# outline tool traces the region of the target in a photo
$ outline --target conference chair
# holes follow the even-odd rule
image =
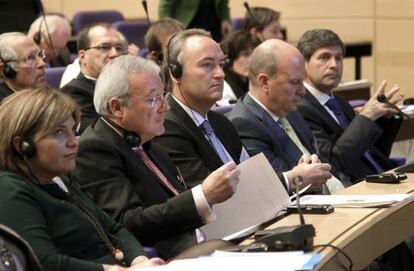
[[[145,46],[144,37],[149,27],[148,21],[144,21],[129,22],[125,21],[118,21],[112,24],[112,25],[126,37],[129,42],[134,44],[138,46],[140,48],[144,48]]]
[[[56,88],[59,88],[60,82],[63,74],[66,68],[67,67],[63,66],[61,67],[53,67],[45,68],[45,71],[47,84]]]
[[[116,10],[102,10],[100,11],[80,11],[74,14],[72,21],[72,31],[74,35],[77,35],[81,29],[90,24],[95,23],[103,22],[111,24],[118,21],[124,21],[124,17],[122,13]]]

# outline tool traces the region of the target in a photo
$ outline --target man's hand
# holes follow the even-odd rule
[[[231,197],[235,193],[236,189],[239,179],[240,172],[237,168],[235,162],[228,162],[213,172],[203,181],[202,185],[202,189],[205,196],[209,204],[213,205],[224,201]]]
[[[360,110],[358,113],[374,121],[383,116],[390,116],[394,114],[399,113],[395,109],[385,103],[380,103],[377,99],[378,96],[383,94],[387,97],[387,101],[392,104],[395,105],[405,97],[402,95],[395,95],[400,89],[398,85],[394,85],[392,89],[386,92],[385,90],[387,83],[386,81],[382,81],[376,92]]]

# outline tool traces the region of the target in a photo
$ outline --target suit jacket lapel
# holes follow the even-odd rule
[[[102,133],[108,136],[114,143],[114,145],[119,147],[125,152],[127,156],[136,161],[137,169],[134,173],[138,175],[142,178],[151,179],[160,184],[170,195],[174,195],[173,194],[170,189],[161,181],[158,178],[148,167],[138,156],[132,149],[124,139],[116,132],[104,122],[100,118],[95,125],[95,130],[100,134]],[[158,166],[163,163],[159,163],[156,159],[154,162],[173,185],[178,191],[182,191],[183,187],[176,180],[175,182],[175,178],[171,178],[171,174],[166,174],[164,169]],[[153,152],[151,155],[147,153],[151,159],[155,158]],[[174,179],[172,182],[171,179]]]
[[[302,155],[302,153],[293,141],[289,137],[286,133],[274,120],[269,114],[248,95],[246,95],[243,101],[248,110],[254,114],[262,123],[265,129],[269,131],[272,136],[276,139],[273,140],[273,144],[276,144],[280,150],[283,150],[283,154],[279,153],[276,155],[290,159],[286,162],[288,166],[292,166],[296,165],[299,159]]]
[[[167,100],[171,108],[171,114],[175,114],[178,120],[182,121],[186,127],[188,127],[191,132],[192,136],[196,142],[196,145],[201,148],[199,154],[207,157],[203,160],[211,161],[215,163],[217,168],[223,165],[223,163],[220,158],[215,152],[211,146],[209,141],[206,138],[204,134],[201,129],[197,126],[187,113],[173,98],[169,96]]]

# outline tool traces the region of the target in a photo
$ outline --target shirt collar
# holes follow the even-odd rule
[[[325,105],[325,103],[333,97],[331,93],[328,94],[320,91],[315,88],[309,84],[305,82],[304,81],[304,85],[306,89],[308,89],[311,94],[317,99],[320,104]]]
[[[203,116],[183,103],[177,99],[177,98],[172,95],[171,96],[185,111],[188,115],[199,128],[205,120],[208,120],[207,116]]]
[[[274,121],[279,122],[277,121],[281,118],[277,116],[272,112],[264,105],[261,102],[248,92],[247,95],[249,95],[252,100],[253,100],[261,107],[271,116]]]

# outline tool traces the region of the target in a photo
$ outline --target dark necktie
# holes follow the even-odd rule
[[[334,97],[330,99],[324,104],[334,113],[341,127],[344,129],[349,125],[349,122],[345,116],[343,112],[341,107],[336,99]],[[383,171],[382,167],[378,164],[368,151],[364,153],[364,156],[370,163],[376,171],[378,173],[382,173]]]
[[[230,161],[224,149],[219,140],[215,134],[208,120],[205,120],[200,126],[206,136],[207,136],[210,143],[223,163],[226,163]]]
[[[177,190],[175,188],[168,180],[165,176],[145,152],[143,149],[139,148],[135,148],[134,151],[143,161],[154,174],[158,177],[159,181],[167,187],[174,195],[178,195],[179,194]]]

